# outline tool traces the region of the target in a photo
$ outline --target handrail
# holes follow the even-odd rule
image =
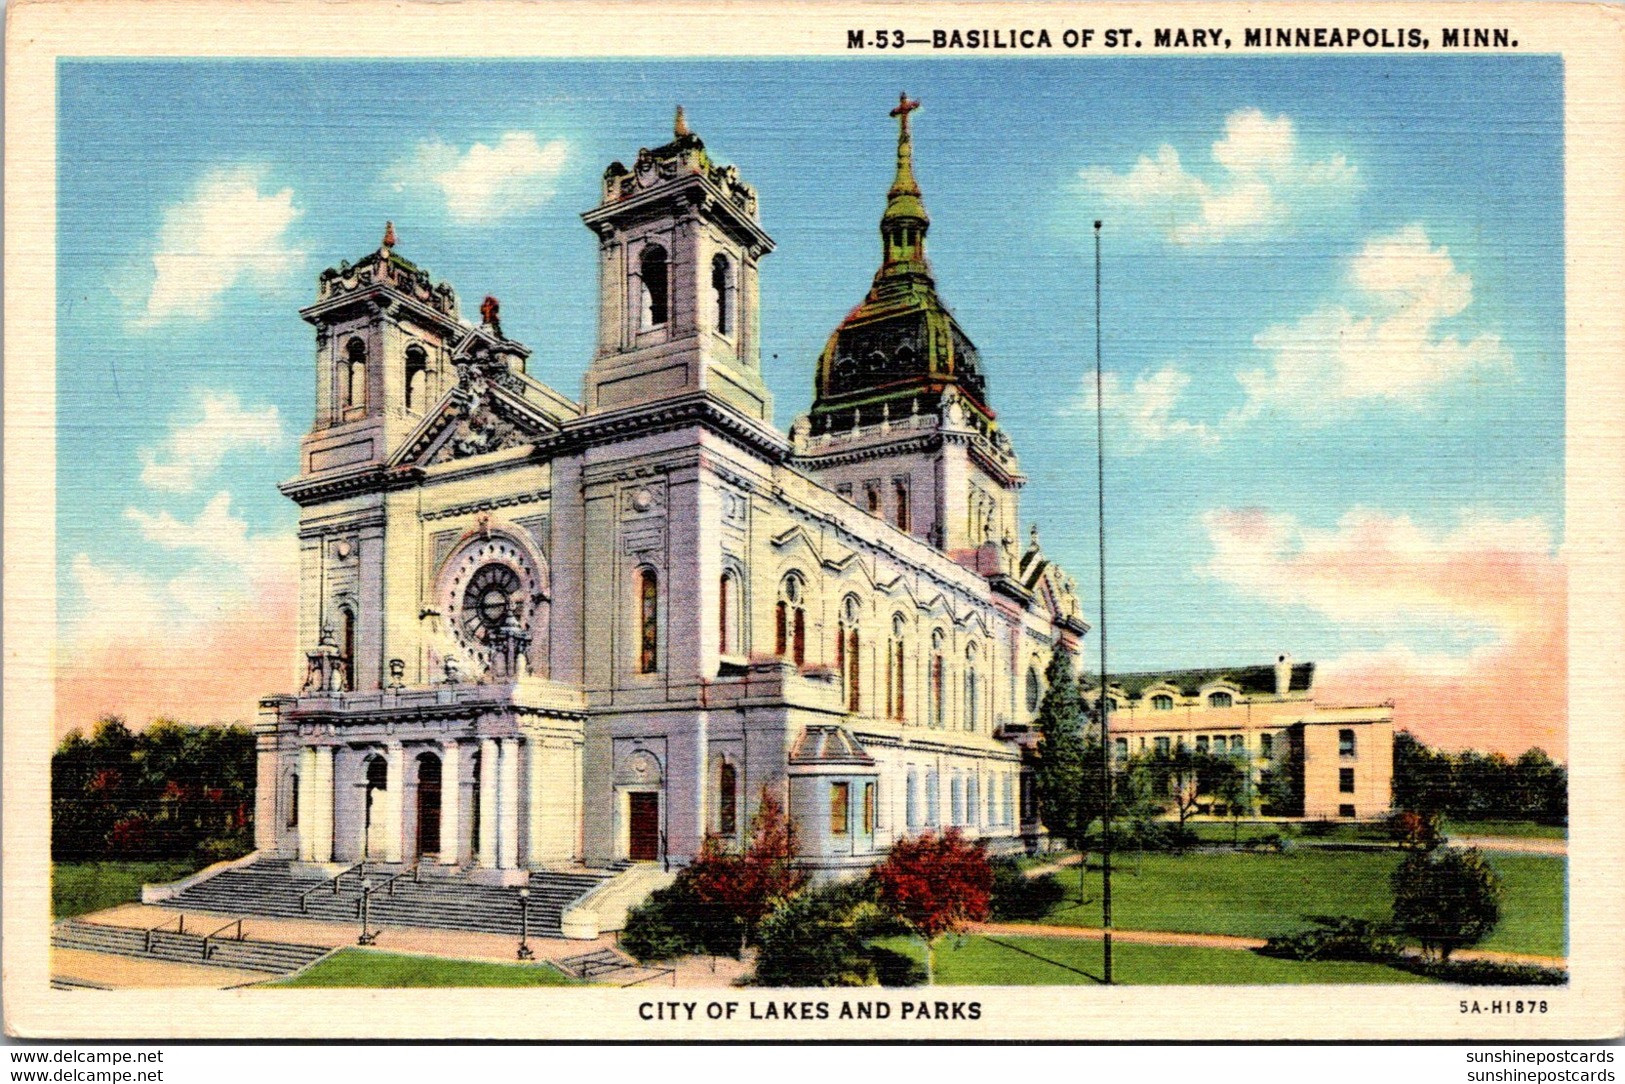
[[[235,925],[238,935],[233,939],[240,942],[245,939],[243,931],[243,918],[239,917],[204,936],[202,944],[202,959],[207,961],[210,955],[211,941],[221,933]]]
[[[322,882],[300,894],[299,899],[300,908],[302,913],[308,911],[308,897],[330,885],[335,896],[339,893],[339,883],[345,876],[362,871],[366,862],[361,862],[342,871],[335,876]]]
[[[144,930],[144,951],[150,955],[153,950],[153,935],[174,922],[177,926],[177,934],[184,934],[184,912],[171,919],[166,920]]]
[[[387,887],[391,896],[395,894],[395,882],[410,874],[416,882],[417,878],[418,864],[414,864],[411,868],[404,868],[374,886],[372,890],[375,893]]]

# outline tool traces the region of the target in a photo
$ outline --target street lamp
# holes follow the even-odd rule
[[[529,886],[519,887],[518,894],[521,911],[521,937],[516,957],[520,960],[530,960],[534,958],[534,954],[528,944],[528,902],[530,894]]]
[[[364,876],[361,881],[362,895],[361,904],[362,929],[358,939],[358,945],[371,945],[376,942],[377,932],[369,930],[370,920],[370,895],[373,888],[372,877]]]

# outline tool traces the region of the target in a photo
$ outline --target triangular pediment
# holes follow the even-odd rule
[[[391,466],[429,466],[530,445],[559,431],[559,426],[544,414],[508,390],[492,383],[473,395],[461,388],[454,389],[423,420],[392,458]]]

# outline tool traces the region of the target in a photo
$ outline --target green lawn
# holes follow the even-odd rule
[[[1137,985],[1169,985],[1415,983],[1430,981],[1415,974],[1376,964],[1345,962],[1301,962],[1270,958],[1248,951],[1118,943],[1113,950],[1114,982]],[[945,985],[1081,985],[1101,982],[1104,949],[1100,941],[1068,938],[967,936],[940,940],[935,956],[936,982]],[[917,939],[898,937],[878,943],[924,962],[924,948]]]
[[[1482,821],[1444,821],[1442,828],[1447,837],[1459,835],[1562,840],[1567,839],[1567,828],[1562,826],[1543,825],[1528,821],[1507,821],[1486,820]]]
[[[1390,917],[1389,876],[1402,857],[1398,853],[1299,849],[1282,854],[1206,853],[1126,857],[1114,865],[1113,889],[1114,921],[1118,928],[1230,934],[1265,938],[1306,928],[1308,915],[1348,916],[1383,921]],[[1486,857],[1506,883],[1501,924],[1481,948],[1556,956],[1565,955],[1565,859],[1488,853]],[[1086,873],[1084,906],[1077,905],[1078,872],[1071,868],[1054,875],[1068,890],[1061,904],[1043,921],[1051,924],[1092,926],[1099,925],[1100,871],[1094,866]]]
[[[52,869],[52,909],[54,918],[64,918],[96,911],[139,900],[142,884],[174,881],[195,872],[199,867],[193,861],[135,862],[54,863]]]
[[[510,964],[447,959],[346,948],[317,963],[299,975],[262,984],[268,987],[505,987],[578,985],[576,981],[546,963]]]

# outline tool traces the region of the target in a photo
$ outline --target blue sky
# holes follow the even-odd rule
[[[1473,563],[1484,549],[1550,558],[1561,541],[1563,477],[1562,71],[1558,58],[1366,56],[1339,58],[619,62],[64,62],[59,69],[59,549],[62,617],[69,629],[101,613],[109,590],[207,619],[209,585],[264,572],[297,518],[274,484],[292,473],[313,402],[312,333],[297,317],[321,269],[376,248],[385,218],[395,220],[402,253],[455,286],[468,311],[488,292],[501,298],[505,331],[535,348],[532,372],[574,397],[595,336],[595,245],[577,215],[595,204],[603,166],[667,139],[676,101],[713,154],[758,188],[764,226],[779,244],[762,273],[763,360],[782,428],[809,404],[815,354],[872,276],[896,130],[887,114],[901,88],[925,104],[914,118],[916,168],[933,221],[929,249],[941,292],[985,357],[992,399],[1030,475],[1022,506],[1095,612],[1093,420],[1083,381],[1093,362],[1091,219],[1103,218],[1113,668],[1254,661],[1282,648],[1316,660],[1407,653],[1436,665],[1515,638],[1518,621],[1482,598],[1351,597],[1332,569],[1374,550],[1433,569]],[[188,526],[224,535],[214,550],[181,538]]]

